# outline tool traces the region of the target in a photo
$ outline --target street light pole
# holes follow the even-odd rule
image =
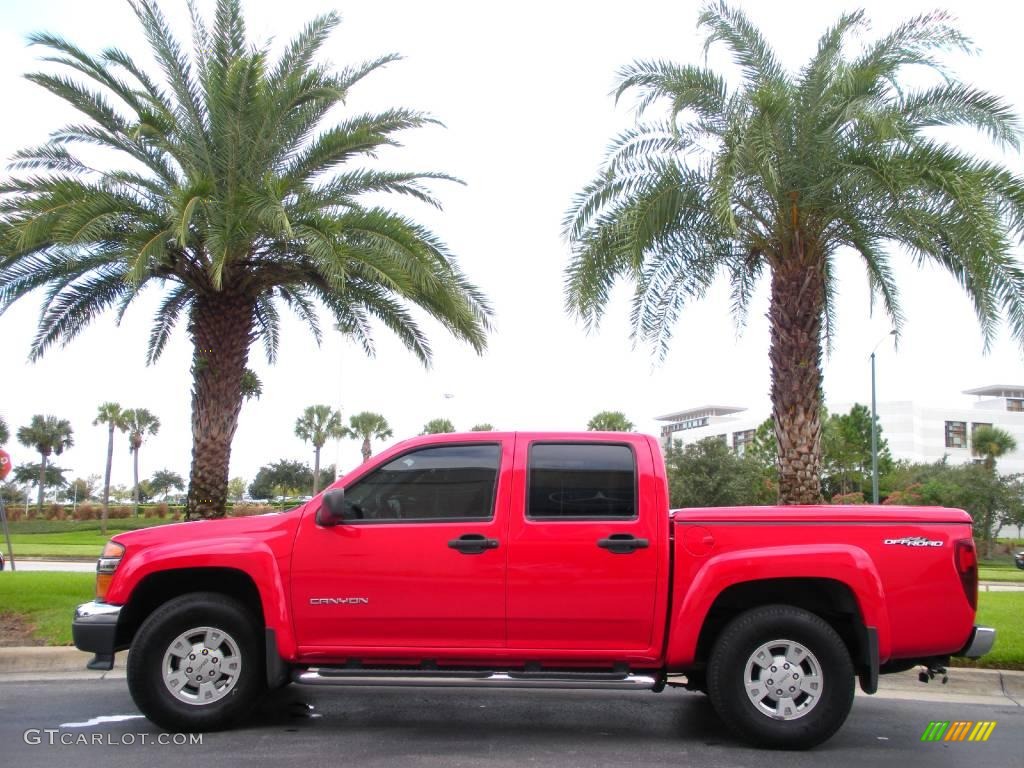
[[[875,353],[874,349],[870,355],[871,365],[871,452],[872,474],[872,504],[878,504],[879,498],[878,457],[877,442],[877,420],[876,397]]]

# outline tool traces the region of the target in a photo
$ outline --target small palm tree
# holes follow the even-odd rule
[[[431,420],[425,424],[421,435],[449,433],[455,432],[456,430],[452,422],[444,417]]]
[[[295,424],[295,433],[297,437],[314,445],[315,457],[313,477],[313,496],[319,491],[320,469],[320,457],[321,449],[328,439],[339,439],[345,435],[345,431],[342,425],[340,412],[327,405],[314,405],[306,408]]]
[[[127,409],[122,413],[123,421],[122,428],[128,435],[130,450],[133,456],[133,486],[134,514],[138,517],[140,496],[139,475],[139,452],[146,435],[156,435],[160,427],[160,422],[158,418],[145,408]]]
[[[595,415],[587,424],[587,430],[592,431],[610,431],[629,432],[634,430],[635,426],[632,422],[628,420],[624,413],[619,411],[602,411]]]
[[[978,426],[971,434],[971,448],[973,455],[982,458],[984,466],[990,471],[994,473],[997,459],[1016,450],[1017,443],[1014,437],[1008,432],[996,426]]]
[[[185,489],[185,482],[179,473],[165,469],[157,471],[149,481],[149,485],[154,494],[160,495],[165,499],[172,489],[179,491]]]
[[[17,435],[19,442],[26,447],[33,448],[40,453],[39,486],[37,508],[37,514],[41,513],[46,482],[47,459],[52,455],[60,455],[73,445],[73,431],[69,422],[52,416],[34,415],[28,425],[19,428]]]
[[[485,432],[494,431],[494,426],[489,423],[481,423],[471,427],[470,431],[477,432]]]
[[[99,406],[97,415],[93,423],[94,427],[104,423],[108,429],[108,443],[104,478],[103,505],[101,516],[101,533],[105,535],[107,531],[107,523],[109,512],[110,485],[114,444],[114,435],[115,429],[124,429],[124,411],[118,403],[108,402]]]
[[[361,452],[363,461],[367,461],[372,456],[371,439],[382,440],[392,437],[392,431],[386,419],[380,414],[365,411],[350,417],[350,426],[344,429],[344,435],[349,438],[362,440]]]
[[[10,440],[10,435],[9,428],[4,418],[0,416],[0,446],[4,445]]]
[[[438,207],[428,184],[453,179],[444,173],[373,170],[360,165],[382,148],[398,144],[399,134],[437,123],[425,113],[402,108],[338,117],[354,86],[399,56],[387,55],[334,72],[316,58],[339,21],[334,12],[316,18],[272,60],[268,47],[249,43],[239,0],[218,0],[212,26],[192,13],[194,52],[180,43],[154,0],[130,0],[160,74],[149,75],[134,56],[113,47],[95,56],[56,35],[38,33],[30,38],[63,73],[31,73],[27,78],[83,115],[51,136],[50,141],[15,154],[15,176],[0,184],[0,312],[44,286],[46,299],[29,357],[36,360],[55,344],[68,343],[104,310],[117,306],[119,318],[136,297],[153,288],[163,292],[150,335],[147,362],[156,361],[183,316],[192,345],[192,464],[187,506],[188,518],[225,515],[230,452],[245,391],[249,349],[259,339],[272,363],[279,345],[282,308],[292,309],[319,343],[321,307],[343,333],[374,354],[373,322],[384,325],[426,366],[432,351],[414,307],[481,353],[492,313],[483,294],[471,284],[444,243],[423,225],[365,198],[397,193]],[[76,153],[81,144],[104,147],[106,163]]]
[[[822,352],[830,337],[837,306],[838,260],[858,256],[864,266],[873,297],[879,298],[897,333],[904,323],[892,256],[905,250],[916,264],[934,264],[948,271],[971,298],[987,345],[1005,316],[1014,337],[1024,345],[1024,271],[1012,250],[1024,227],[1024,179],[1010,167],[973,156],[970,148],[942,141],[945,126],[973,129],[1002,148],[1018,149],[1021,123],[1005,100],[955,79],[936,58],[945,50],[968,51],[971,45],[942,12],[912,18],[856,52],[851,38],[867,26],[863,11],[845,14],[820,38],[815,54],[797,73],[785,69],[767,41],[743,13],[722,2],[706,5],[698,20],[708,46],[724,41],[742,72],[737,86],[709,67],[657,60],[637,61],[620,70],[616,96],[638,92],[637,124],[613,141],[600,174],[577,197],[564,225],[573,253],[566,275],[566,307],[591,327],[599,322],[619,277],[635,284],[631,317],[634,337],[651,343],[664,356],[681,310],[703,297],[720,274],[730,281],[733,310],[740,324],[761,277],[770,280],[771,395],[779,461],[779,494],[781,503],[820,503]],[[923,87],[902,82],[908,68],[936,70],[938,77]],[[644,117],[656,102],[666,106],[663,120]]]

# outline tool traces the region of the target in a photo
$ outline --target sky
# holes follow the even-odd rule
[[[656,416],[706,404],[742,406],[769,415],[767,283],[760,286],[745,328],[736,328],[724,282],[682,313],[668,357],[660,363],[649,348],[631,344],[628,320],[629,286],[620,286],[599,330],[589,333],[565,313],[561,287],[569,252],[560,223],[576,191],[596,174],[610,138],[633,121],[630,99],[613,102],[616,69],[639,57],[701,63],[704,45],[696,29],[698,2],[456,2],[291,0],[287,3],[245,3],[250,39],[282,44],[315,15],[335,8],[343,23],[324,48],[323,59],[339,67],[394,51],[405,58],[362,81],[347,106],[357,112],[398,105],[425,110],[445,124],[404,135],[405,146],[384,152],[377,167],[445,171],[466,183],[435,185],[444,211],[401,200],[393,205],[431,227],[451,248],[465,272],[487,294],[495,310],[495,326],[483,356],[449,339],[437,324],[425,323],[436,354],[427,371],[381,327],[374,359],[334,333],[319,348],[298,320],[286,317],[278,363],[270,367],[256,346],[249,363],[263,381],[264,396],[243,406],[231,460],[231,475],[251,480],[261,465],[284,458],[312,461],[312,448],[294,436],[294,420],[311,403],[329,403],[348,416],[367,409],[387,416],[396,440],[418,434],[429,419],[447,417],[461,430],[486,421],[503,430],[580,430],[600,410],[623,410],[641,431],[657,433]],[[183,322],[158,363],[145,366],[146,343],[158,292],[140,297],[117,328],[112,314],[102,317],[65,349],[54,349],[36,364],[27,361],[42,296],[29,296],[0,317],[0,412],[14,431],[39,412],[70,420],[76,444],[56,460],[73,477],[103,473],[107,430],[92,424],[100,402],[151,409],[163,426],[140,450],[140,477],[167,467],[187,477],[191,457],[189,346]],[[966,403],[962,390],[987,384],[1024,384],[1021,350],[1004,330],[986,352],[970,303],[951,277],[902,257],[895,260],[907,322],[896,349],[885,316],[872,311],[863,267],[853,252],[838,257],[838,324],[824,368],[825,402],[869,402],[869,353],[877,346],[879,401],[915,399],[933,405]],[[40,53],[24,41],[32,30],[55,32],[92,51],[116,45],[147,61],[136,20],[122,0],[0,0],[0,92],[9,114],[0,122],[0,158],[39,142],[74,115],[55,98],[24,80]],[[945,4],[981,52],[948,59],[960,77],[1005,98],[1024,115],[1024,87],[1019,60],[1024,8],[1001,2],[951,0]],[[807,3],[749,0],[741,5],[793,70],[812,54],[819,34],[843,11],[857,6],[832,0]],[[875,36],[936,4],[906,0],[864,2]],[[347,471],[360,463],[358,442],[350,440],[324,448],[323,461]],[[126,436],[116,436],[113,483],[131,485],[131,463]],[[184,0],[162,0],[181,40],[190,40]],[[39,457],[13,440],[7,447],[17,465]],[[969,134],[953,138],[980,152],[988,152],[983,141]],[[1005,160],[1020,172],[1023,159],[1013,155]],[[726,60],[712,53],[711,65],[728,67]],[[196,0],[212,14],[213,0]]]

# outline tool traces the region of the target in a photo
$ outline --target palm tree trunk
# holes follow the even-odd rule
[[[137,518],[139,514],[139,483],[138,474],[139,452],[139,447],[134,447],[132,452],[133,454],[133,466],[134,488],[134,516]]]
[[[114,440],[114,434],[115,426],[112,420],[109,425],[108,438],[108,446],[105,473],[103,502],[103,506],[101,518],[101,533],[106,536],[107,530],[107,524],[109,512],[109,496]]]
[[[361,449],[362,457],[364,463],[370,459],[372,451],[371,450],[371,443],[370,438],[367,434],[364,438]]]
[[[47,455],[41,452],[41,456],[37,510],[37,517],[42,517],[42,508],[44,500],[44,495],[47,460]]]
[[[772,368],[771,395],[776,436],[778,444],[779,504],[816,504],[822,501],[820,476],[821,466],[821,325],[824,302],[824,276],[822,266],[804,258],[808,255],[799,244],[793,262],[775,266],[772,277],[770,310],[771,340],[770,357]]]
[[[192,420],[193,444],[191,472],[185,519],[223,517],[226,513],[227,491],[231,445],[237,426],[242,400],[242,380],[252,339],[254,319],[254,302],[243,297],[220,294],[212,297],[196,298],[192,308],[189,329],[194,345],[193,367]]]
[[[320,472],[320,458],[321,446],[315,446],[314,476],[313,479],[313,496],[317,493],[319,488]]]

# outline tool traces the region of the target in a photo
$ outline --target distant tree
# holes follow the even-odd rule
[[[6,444],[10,439],[10,435],[9,428],[4,418],[0,415],[0,447]]]
[[[133,497],[133,491],[128,489],[126,485],[120,484],[112,486],[110,490],[110,497],[118,504],[122,504]]]
[[[777,443],[773,418],[769,417],[756,428],[753,439],[744,449],[744,455],[756,461],[764,468],[777,473],[778,455]]]
[[[15,482],[9,481],[0,483],[0,497],[5,505],[10,506],[24,504],[26,503],[27,495],[25,491]]]
[[[991,471],[995,472],[997,459],[1017,449],[1016,441],[1011,434],[1000,428],[992,426],[978,426],[971,435],[971,447],[973,455],[982,458],[985,467]]]
[[[1006,490],[1005,497],[1005,506],[1000,521],[1001,525],[1017,527],[1017,539],[1021,538],[1024,527],[1024,475],[1017,475],[1011,478],[1007,478],[1004,482]]]
[[[829,498],[836,494],[861,493],[870,499],[871,487],[871,414],[869,408],[856,403],[847,414],[828,414],[823,407],[821,416],[822,428],[821,452],[822,456],[822,485],[824,495]],[[892,458],[882,429],[876,418],[876,431],[879,473],[885,473],[892,466]]]
[[[282,460],[261,467],[249,487],[249,495],[255,499],[270,499],[278,495],[293,496],[300,496],[313,484],[313,471],[305,462],[289,460]]]
[[[361,450],[362,459],[365,463],[372,454],[371,439],[383,440],[392,437],[392,431],[385,417],[373,412],[364,411],[350,417],[350,425],[343,430],[345,436],[362,441]]]
[[[485,432],[494,431],[494,426],[489,423],[482,423],[473,426],[470,431],[477,432]]]
[[[676,440],[665,452],[666,470],[669,484],[670,504],[673,508],[690,507],[757,505],[772,503],[777,493],[774,477],[758,461],[746,456],[740,456],[721,440],[710,437],[685,446]]]
[[[634,424],[628,420],[624,413],[619,411],[601,411],[588,421],[587,428],[588,431],[608,431],[629,432],[634,430]]]
[[[103,491],[103,507],[101,515],[101,533],[105,535],[107,531],[107,523],[109,511],[110,485],[114,444],[114,435],[115,429],[124,430],[125,426],[123,410],[119,404],[114,402],[106,402],[99,406],[97,415],[93,422],[94,427],[104,423],[108,430],[108,440]]]
[[[64,500],[74,503],[80,503],[93,499],[97,492],[100,484],[100,476],[95,474],[85,478],[78,477],[71,481],[62,491],[62,496]]]
[[[236,477],[229,480],[228,489],[228,498],[234,501],[239,501],[244,497],[245,491],[245,480],[241,477]]]
[[[154,496],[159,495],[165,499],[171,490],[183,491],[185,487],[185,481],[181,475],[173,471],[166,469],[156,471],[149,481],[149,486]]]
[[[41,461],[37,467],[39,472],[37,513],[41,513],[47,479],[46,470],[48,458],[52,455],[61,455],[63,451],[73,445],[73,431],[68,421],[51,416],[34,415],[29,423],[18,430],[17,436],[20,443],[27,447],[33,448],[40,453]]]
[[[431,420],[425,424],[421,435],[451,433],[456,431],[455,427],[451,421],[445,418],[439,418]]]
[[[306,408],[301,416],[296,421],[294,430],[297,437],[312,444],[314,448],[315,459],[314,464],[312,490],[313,496],[318,492],[320,485],[320,456],[323,445],[330,439],[339,439],[346,434],[341,419],[341,413],[327,405],[314,405]]]
[[[138,517],[141,495],[141,490],[139,482],[139,454],[142,443],[147,435],[156,435],[160,427],[160,422],[158,418],[145,408],[125,410],[122,415],[123,419],[123,428],[128,435],[130,450],[133,456],[134,513]]]
[[[41,478],[43,482],[41,490],[48,488],[65,488],[68,484],[65,474],[70,471],[49,463],[45,465],[45,471],[41,462],[16,465],[11,474],[15,482],[39,488]]]

